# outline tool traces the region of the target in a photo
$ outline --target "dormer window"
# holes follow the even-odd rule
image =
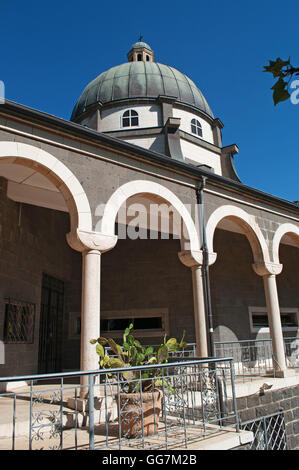
[[[138,118],[138,114],[135,110],[131,109],[129,109],[123,113],[122,120],[122,127],[130,127],[137,126],[139,125]]]
[[[202,127],[200,123],[197,119],[192,119],[191,122],[191,132],[196,135],[202,137]]]

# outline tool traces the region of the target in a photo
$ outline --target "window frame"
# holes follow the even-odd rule
[[[139,127],[139,115],[137,111],[135,109],[131,108],[129,109],[127,109],[122,113],[121,118],[121,128],[127,129],[125,128]],[[132,121],[133,119],[137,119],[137,124],[132,124]],[[128,125],[124,125],[124,120],[128,120],[129,124]]]
[[[192,134],[197,136],[198,137],[203,137],[203,133],[202,126],[199,120],[195,118],[192,118],[190,123],[191,131]],[[195,129],[195,131],[192,130],[193,126]]]
[[[267,315],[267,311],[266,307],[249,307],[249,311],[250,331],[253,333],[269,333],[270,331],[269,325],[267,326],[260,326],[254,325],[253,316],[254,315]],[[283,314],[289,313],[294,315],[296,319],[297,326],[283,326],[283,323],[282,326],[282,330],[286,332],[289,331],[295,331],[299,330],[299,309],[297,308],[280,308],[280,313]]]
[[[101,311],[101,320],[114,319],[122,319],[129,318],[130,320],[134,320],[134,318],[148,318],[161,317],[162,322],[162,328],[152,329],[139,329],[133,330],[133,334],[136,338],[140,337],[144,338],[161,337],[165,335],[169,335],[169,315],[168,308],[151,308],[147,309],[133,309],[113,311]],[[109,331],[101,330],[101,336],[113,338],[122,338],[123,334],[123,330],[117,330]]]

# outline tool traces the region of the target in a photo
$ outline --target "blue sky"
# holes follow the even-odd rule
[[[289,101],[274,107],[270,89],[274,82],[271,75],[262,72],[264,65],[279,56],[284,59],[290,56],[292,64],[299,66],[298,34],[299,3],[291,0],[286,3],[275,1],[253,0],[249,2],[233,1],[158,1],[144,2],[116,0],[112,2],[94,1],[85,2],[73,1],[12,1],[1,0],[1,56],[0,79],[5,82],[6,95],[8,99],[68,120],[76,100],[87,83],[103,71],[115,65],[126,62],[126,53],[142,33],[144,41],[149,43],[155,52],[157,61],[175,67],[190,77],[204,93],[216,117],[220,118],[224,124],[223,135],[223,145],[238,144],[239,154],[235,159],[238,175],[243,183],[287,200],[299,200],[298,176],[299,172],[298,127],[299,105],[294,105]]]

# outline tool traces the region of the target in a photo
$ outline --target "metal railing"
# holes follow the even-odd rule
[[[261,376],[275,373],[273,360],[272,339],[265,339],[261,340],[247,340],[220,342],[214,342],[214,356],[228,356],[233,358],[235,375],[244,377]],[[292,368],[299,367],[299,337],[284,337],[285,353],[286,355],[287,367]]]
[[[249,450],[287,450],[287,438],[284,414],[283,411],[272,415],[268,415],[263,417],[257,418],[254,420],[245,422],[240,424],[241,429],[253,432],[254,437],[253,441],[249,445]]]
[[[269,373],[273,373],[272,344],[271,340],[240,340],[242,341],[218,342],[214,342],[214,352],[215,356],[219,355],[233,357],[235,375],[244,377],[248,376],[260,376]]]
[[[287,362],[287,366],[291,368],[299,367],[299,337],[284,337],[285,351]]]
[[[175,357],[184,358],[195,358],[196,356],[196,343],[192,342],[193,343],[187,343],[185,348],[180,349],[182,350],[176,351],[175,353],[169,352],[170,356],[175,355]],[[116,358],[116,355],[112,353],[112,351],[111,347],[107,346],[103,347],[107,353],[108,353],[110,357],[115,356]],[[145,347],[151,346],[156,349],[160,347],[161,343],[157,344],[147,344]]]
[[[234,385],[234,370],[231,358],[197,360],[173,359],[171,363],[128,368],[0,378],[0,383],[21,382],[26,381],[27,387],[0,394],[0,449],[132,449],[182,449],[207,435],[212,434],[228,426],[239,430]],[[80,380],[83,376],[85,385],[80,385]]]

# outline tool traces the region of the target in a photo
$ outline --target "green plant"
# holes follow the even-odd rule
[[[188,345],[184,342],[185,330],[180,343],[174,338],[167,339],[165,334],[162,344],[155,350],[153,346],[144,347],[131,333],[133,327],[132,323],[125,330],[123,334],[123,344],[119,345],[113,339],[100,337],[99,338],[90,340],[90,344],[96,344],[96,352],[99,356],[99,365],[101,369],[124,368],[128,368],[136,366],[159,364],[164,364],[168,362],[171,353],[184,349]],[[165,385],[161,368],[149,369],[148,368],[140,371],[131,371],[119,373],[123,392],[132,393],[140,391],[138,390],[147,391]],[[112,354],[110,355],[105,347],[107,345],[111,348]]]
[[[277,79],[276,83],[272,86],[271,90],[273,90],[273,100],[275,105],[286,100],[290,98],[289,87],[291,81],[294,77],[299,75],[299,68],[293,66],[290,62],[290,58],[287,60],[282,60],[281,58],[277,58],[275,61],[271,60],[269,61],[269,65],[264,66],[264,72],[268,72],[272,74],[274,79]]]

